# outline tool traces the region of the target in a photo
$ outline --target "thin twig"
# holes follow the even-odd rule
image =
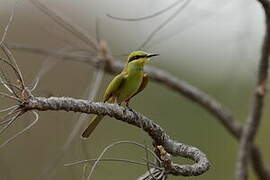
[[[80,31],[78,28],[70,23],[65,19],[59,15],[54,11],[39,1],[37,0],[29,0],[33,5],[49,17],[53,20],[59,25],[76,37],[91,47],[96,50],[98,46],[94,39]]]
[[[146,152],[150,151],[153,155],[154,153],[151,151],[146,147],[145,147],[142,145],[138,143],[130,141],[118,141],[116,142],[111,144],[105,148],[104,149],[100,154],[96,161],[94,163],[87,178],[87,180],[90,180],[95,168],[100,160],[107,151],[113,147],[117,145],[124,144],[131,144],[136,145],[140,147],[145,148]],[[158,157],[157,159],[159,159]],[[148,164],[147,166],[149,166]]]
[[[12,7],[11,13],[9,19],[9,20],[4,30],[4,32],[1,39],[0,43],[0,47],[4,42],[5,40],[10,26],[13,20],[15,11],[15,1]]]
[[[7,86],[8,83],[4,82],[1,76],[0,77],[0,82],[10,93],[14,93],[13,92],[10,88],[8,84]],[[2,75],[2,70],[1,73]]]
[[[21,74],[13,64],[10,64],[12,63],[8,61],[3,58],[0,58],[0,60],[6,64],[14,70],[16,76],[20,82],[24,82],[23,81]]]
[[[19,105],[15,105],[18,107],[11,110],[6,114],[2,117],[2,119],[6,119],[7,118],[15,113],[16,113],[20,111],[20,106]]]
[[[263,8],[265,15],[265,25],[266,23],[265,35],[261,54],[261,58],[259,63],[258,72],[257,82],[257,86],[254,92],[253,102],[249,116],[247,122],[244,126],[242,133],[240,144],[239,155],[237,163],[236,176],[238,180],[248,180],[248,157],[251,152],[251,148],[257,133],[259,125],[260,125],[261,119],[263,113],[264,99],[267,92],[268,72],[269,67],[270,45],[270,2],[266,0],[258,0],[261,4]]]
[[[15,116],[11,118],[8,124],[0,130],[0,135],[4,133],[16,120],[16,119],[24,113],[20,112],[22,111],[18,112]]]
[[[4,146],[8,144],[14,140],[19,136],[26,132],[27,131],[33,126],[35,125],[38,120],[38,116],[39,117],[37,113],[35,111],[31,111],[35,116],[35,117],[34,121],[22,130],[17,133],[10,138],[0,145],[0,149],[4,147]],[[21,112],[21,116],[23,113],[25,112]]]
[[[15,108],[13,108],[6,114],[2,117],[1,118],[0,124],[1,126],[5,124],[10,122],[11,120],[12,122],[12,118],[8,119],[8,117],[9,117],[16,113],[20,111],[19,105],[14,106],[16,107],[12,106]]]
[[[145,158],[142,158],[143,161],[147,162],[152,165],[154,166],[156,163],[150,160],[151,159],[146,160]]]
[[[21,102],[21,99],[18,98],[14,96],[4,93],[0,92],[0,96],[2,96],[6,97],[10,99],[14,99],[13,100]]]
[[[13,106],[0,110],[0,114],[2,112],[4,112],[15,109],[16,108],[20,106],[18,105],[13,105]]]
[[[155,175],[156,179],[161,180],[163,180],[167,178],[167,175],[165,173],[165,169],[159,170],[161,169],[151,168],[150,170],[153,175]],[[138,180],[155,180],[150,174],[148,171],[146,173],[138,178]]]
[[[56,167],[62,158],[73,142],[77,135],[80,131],[88,116],[89,115],[83,114],[81,114],[78,121],[75,125],[71,132],[67,138],[61,149],[61,151],[58,155],[58,157],[53,159],[49,166],[43,171],[41,180],[42,179],[50,179],[55,175],[56,171]],[[103,69],[101,68],[102,69],[97,69],[95,73],[94,71],[94,75],[92,81],[90,81],[89,86],[87,89],[89,91],[86,99],[93,100],[97,93],[100,87],[104,73]],[[90,86],[92,87],[94,88],[90,88]]]
[[[177,0],[177,1],[173,3],[167,7],[161,10],[149,15],[141,17],[134,18],[118,17],[108,14],[106,14],[108,17],[116,20],[125,21],[139,21],[148,19],[156,17],[166,12],[175,7],[183,1],[181,0]]]
[[[18,97],[18,96],[13,88],[14,87],[9,85],[12,84],[8,79],[4,72],[2,68],[2,66],[0,66],[0,78],[1,84],[5,85],[4,86],[9,92],[10,93],[17,97]]]
[[[102,162],[103,161],[107,162],[105,161],[114,162],[123,162],[133,164],[139,165],[146,166],[146,163],[142,162],[139,162],[127,159],[117,158],[102,158],[98,161]],[[70,163],[68,163],[64,164],[65,167],[74,166],[74,165],[78,165],[91,162],[92,163],[97,161],[97,159],[89,159],[87,160],[83,160]],[[161,167],[157,167],[150,164],[149,166],[157,168],[159,168]]]
[[[146,39],[137,49],[141,49],[145,47],[153,38],[157,33],[169,23],[176,17],[177,17],[178,14],[183,11],[184,7],[185,9],[186,7],[191,1],[192,0],[186,0],[183,4],[182,6],[181,6],[171,15],[162,23],[155,29],[154,29]]]
[[[147,167],[147,169],[149,173],[152,177],[153,179],[157,180],[157,179],[152,173],[150,169],[149,160],[147,148],[147,145],[145,145],[146,161],[147,159],[146,163]]]
[[[32,92],[35,90],[39,82],[39,78],[37,78],[33,81],[32,85],[33,84],[30,90]]]
[[[17,85],[16,84],[12,84],[7,82],[4,82],[1,78],[2,81],[0,83],[2,85],[10,87],[10,86],[15,88],[20,91],[24,90],[23,89]],[[12,92],[11,91],[11,93],[12,93]]]
[[[20,80],[21,85],[24,90],[25,86],[25,85],[22,74],[15,59],[13,55],[9,49],[5,44],[2,44],[1,47],[3,51],[7,57],[8,59],[11,63],[11,66],[14,70],[15,68],[14,72],[16,75],[18,79],[19,80]]]

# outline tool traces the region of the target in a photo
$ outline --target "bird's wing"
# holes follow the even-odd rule
[[[119,89],[121,85],[125,79],[125,75],[122,73],[118,75],[109,83],[109,84],[106,90],[103,98],[104,102],[108,101],[112,95],[114,95]]]
[[[144,89],[147,85],[149,81],[149,77],[147,73],[144,73],[143,78],[143,79],[139,88],[135,94],[133,94],[129,99],[125,100],[128,101],[133,97],[139,93],[143,90],[144,90]]]

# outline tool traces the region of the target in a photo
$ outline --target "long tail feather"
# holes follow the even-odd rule
[[[84,131],[82,134],[82,138],[89,138],[89,137],[92,133],[99,123],[103,118],[105,116],[95,115],[92,119],[92,120],[89,125]]]

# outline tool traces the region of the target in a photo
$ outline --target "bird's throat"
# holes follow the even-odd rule
[[[138,71],[143,71],[143,66],[136,66],[132,68],[133,70]]]

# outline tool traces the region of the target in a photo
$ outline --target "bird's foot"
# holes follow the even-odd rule
[[[126,108],[130,111],[134,113],[134,111],[129,105],[129,103],[126,103]]]

